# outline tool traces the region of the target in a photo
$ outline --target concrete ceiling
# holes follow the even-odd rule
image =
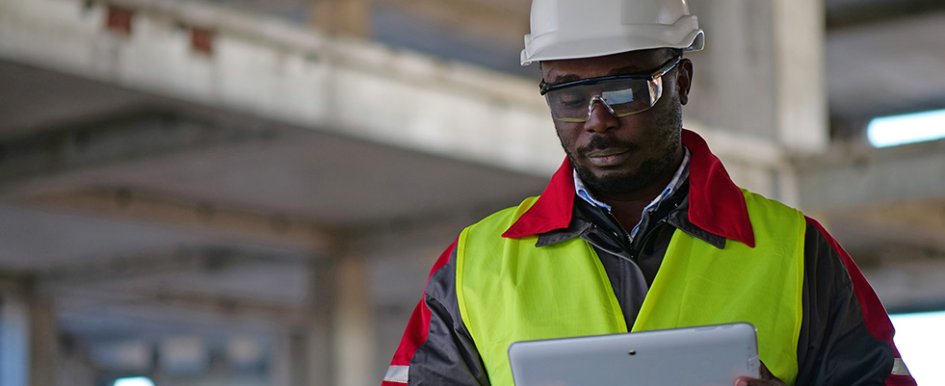
[[[310,267],[325,252],[301,242],[286,229],[308,226],[322,233],[367,236],[408,231],[419,218],[462,218],[467,221],[541,191],[544,179],[295,127],[283,123],[188,104],[59,73],[0,61],[0,116],[4,117],[0,126],[0,180],[0,271],[7,276],[36,278],[42,290],[56,295],[60,321],[65,331],[82,339],[111,341],[133,336],[150,339],[185,334],[213,337],[230,332],[256,334],[286,323],[302,323],[302,312],[311,301]],[[417,293],[416,282],[398,283],[396,276],[417,276],[438,252],[425,251],[415,265],[388,264],[379,278],[386,283],[377,302],[396,304]],[[74,167],[38,168],[28,152],[56,152],[41,145],[53,137],[73,141],[90,152],[114,155],[84,163],[80,153]],[[440,244],[445,246],[455,234],[443,234]],[[374,242],[362,240],[361,245],[370,248]]]

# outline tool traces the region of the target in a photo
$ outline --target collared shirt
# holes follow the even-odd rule
[[[644,208],[640,219],[627,234],[628,239],[632,241],[638,233],[640,229],[648,223],[649,218],[662,202],[668,198],[682,186],[688,178],[689,173],[690,151],[684,147],[684,158],[670,181],[664,189]],[[604,210],[608,213],[612,213],[612,207],[605,203],[594,198],[578,175],[576,169],[572,174],[573,176],[576,195],[593,206]]]

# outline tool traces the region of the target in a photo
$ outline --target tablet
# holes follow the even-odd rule
[[[515,386],[658,386],[662,385],[685,386],[732,386],[737,376],[758,377],[760,364],[757,352],[756,332],[753,326],[747,323],[729,324],[613,335],[519,342],[512,344],[508,350]]]

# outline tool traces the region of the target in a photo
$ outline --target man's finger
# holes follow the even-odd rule
[[[735,381],[734,386],[784,386],[785,384],[777,380],[765,380],[746,377],[738,377]]]

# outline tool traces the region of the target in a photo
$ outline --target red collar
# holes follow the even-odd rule
[[[755,241],[744,197],[739,187],[734,184],[718,158],[713,154],[704,140],[697,133],[682,129],[682,144],[691,151],[690,166],[690,181],[688,218],[692,224],[706,231],[716,235],[741,242],[754,248]],[[572,166],[566,158],[536,203],[511,226],[502,236],[509,238],[517,238],[544,233],[554,230],[567,228],[570,224],[575,195]]]

